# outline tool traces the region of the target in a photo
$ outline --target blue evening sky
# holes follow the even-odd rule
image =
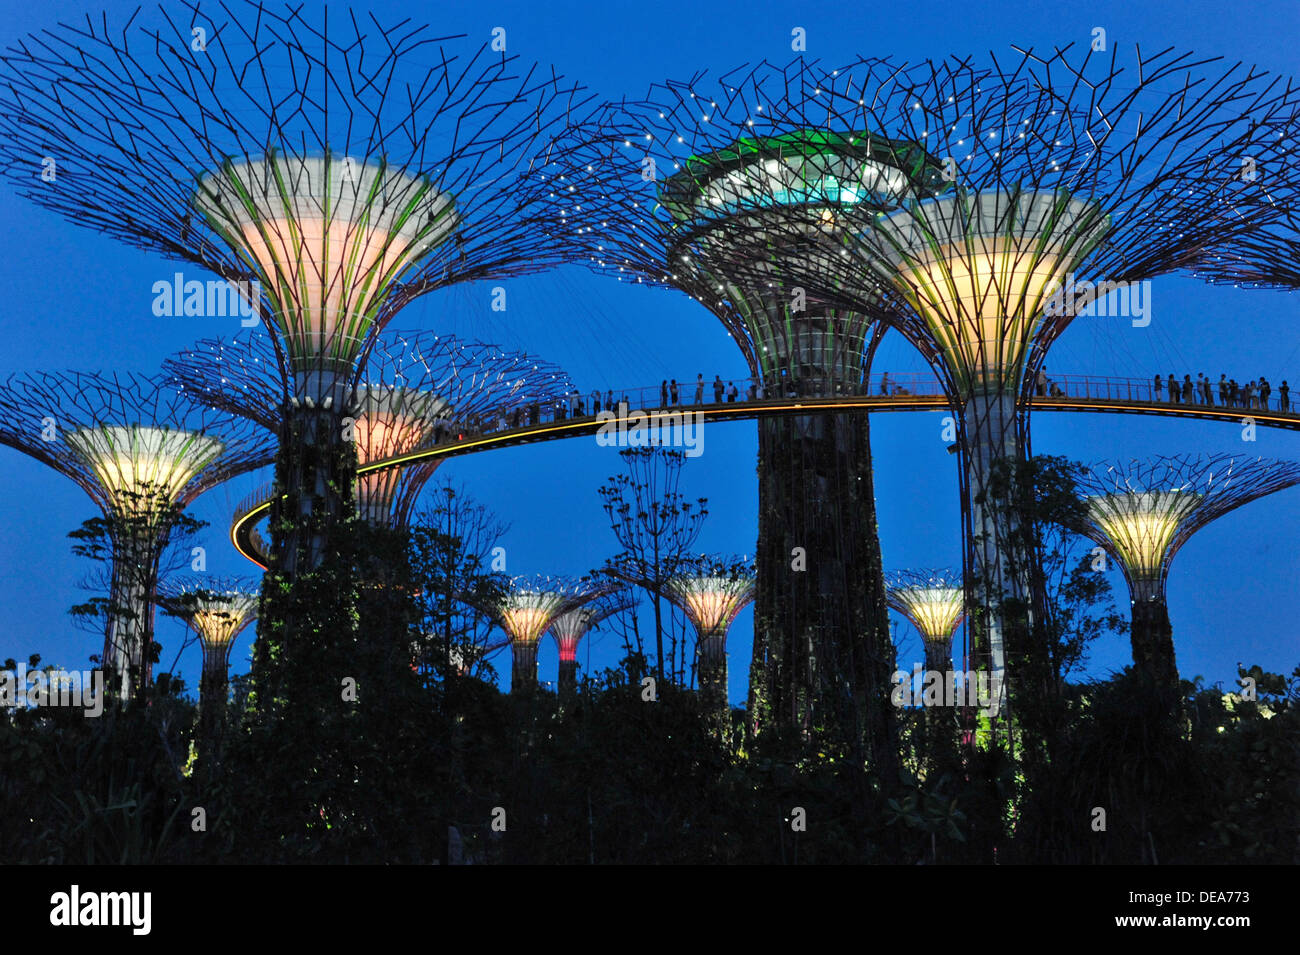
[[[788,62],[792,28],[806,29],[809,56],[835,65],[860,54],[913,59],[1088,42],[1093,27],[1104,27],[1111,42],[1154,52],[1172,46],[1293,75],[1299,71],[1300,5],[1283,0],[1247,4],[1110,2],[898,5],[800,2],[593,4],[563,2],[423,4],[378,0],[366,6],[382,18],[434,19],[435,31],[487,37],[494,26],[506,27],[509,51],[550,64],[608,97],[643,95],[649,83],[759,61]],[[50,369],[154,371],[167,355],[201,337],[234,334],[238,319],[159,318],[151,315],[152,284],[178,270],[174,264],[82,230],[20,199],[0,186],[0,286],[7,290],[0,320],[4,372]],[[746,366],[720,325],[703,307],[676,293],[636,288],[573,268],[507,283],[508,310],[491,312],[488,286],[461,287],[416,301],[390,327],[437,330],[535,352],[563,366],[585,390],[657,384],[662,378],[743,378]],[[1182,675],[1233,682],[1237,660],[1288,673],[1300,660],[1296,621],[1288,611],[1300,570],[1293,534],[1300,523],[1300,489],[1292,489],[1234,512],[1196,535],[1174,562],[1168,593]],[[1281,293],[1208,288],[1188,278],[1154,281],[1151,325],[1135,329],[1127,319],[1080,318],[1048,355],[1049,373],[1148,377],[1155,372],[1300,379],[1297,298]],[[100,650],[101,637],[76,630],[66,610],[87,597],[77,584],[91,568],[71,554],[66,533],[97,512],[75,484],[15,451],[0,447],[5,507],[0,535],[0,603],[10,608],[0,632],[0,659],[31,654],[73,669]],[[622,465],[615,452],[586,438],[493,452],[451,461],[441,469],[512,525],[504,541],[510,573],[583,573],[617,550],[595,490]],[[939,413],[875,415],[871,431],[886,569],[956,565],[959,554],[956,460],[945,451]],[[1207,450],[1293,459],[1300,454],[1300,434],[1262,430],[1246,444],[1237,425],[1128,416],[1042,414],[1034,422],[1034,450],[1085,460]],[[756,528],[756,425],[739,422],[705,427],[705,453],[688,464],[683,490],[711,501],[701,549],[752,555]],[[211,574],[246,574],[257,570],[236,554],[226,537],[230,512],[261,475],[214,489],[191,512],[212,524],[205,535]],[[107,9],[111,18],[129,15],[135,2],[19,4],[5,0],[0,42]],[[744,700],[753,618],[748,610],[735,623],[730,640],[732,700]],[[893,334],[877,356],[876,371],[925,371],[922,359]],[[1127,639],[1113,638],[1094,646],[1089,671],[1102,676],[1129,661]],[[583,668],[615,665],[619,649],[612,635],[597,634],[578,654]],[[183,630],[162,620],[163,668],[170,665]],[[183,653],[178,670],[196,688],[200,658],[196,646]],[[540,654],[541,679],[553,681],[558,653],[548,639]],[[247,670],[251,634],[244,635],[232,655],[232,672]],[[1123,579],[1112,574],[1118,604],[1128,606]],[[508,655],[496,663],[508,675]]]

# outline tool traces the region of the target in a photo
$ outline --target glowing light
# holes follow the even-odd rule
[[[573,598],[561,592],[517,590],[507,595],[498,614],[501,626],[511,638],[512,643],[527,646],[536,645],[553,620]]]
[[[155,510],[160,499],[171,505],[177,503],[186,485],[221,454],[225,446],[219,439],[200,433],[145,426],[103,426],[70,432],[66,437],[69,446],[86,462],[109,495],[119,513],[141,517]]]
[[[1094,204],[1081,202],[1059,192],[985,192],[924,201],[911,208],[878,216],[874,242],[880,255],[895,270],[894,284],[926,322],[957,381],[970,389],[997,389],[1017,379],[1049,298],[1092,250],[1109,227],[1110,219]]]
[[[450,408],[446,400],[430,392],[401,388],[358,388],[357,411],[353,431],[358,463],[363,465],[410,452],[431,438],[437,422],[448,417]],[[356,479],[355,494],[360,517],[371,522],[383,522],[389,516],[402,471],[398,467],[360,473]]]
[[[1090,516],[1107,537],[1131,574],[1141,577],[1152,577],[1160,574],[1167,553],[1183,520],[1198,508],[1203,495],[1184,490],[1169,490],[1095,496],[1086,498]]]
[[[189,616],[189,621],[206,649],[227,647],[249,625],[257,618],[259,598],[257,594],[239,592],[215,593],[200,592],[191,597],[194,609]]]
[[[964,616],[964,591],[959,587],[936,585],[913,585],[889,588],[889,600],[892,605],[911,620],[925,641],[947,644]]]
[[[260,160],[231,162],[201,179],[194,205],[258,275],[296,371],[317,368],[319,359],[352,363],[392,284],[427,251],[448,238],[457,222],[450,198],[438,192],[427,178],[410,176],[384,165],[345,158],[302,158],[272,155]]]
[[[594,606],[589,605],[568,611],[554,618],[550,626],[550,630],[559,648],[559,658],[561,662],[576,662],[576,652],[581,639],[588,633],[598,612]]]
[[[750,577],[692,576],[681,576],[667,582],[666,593],[690,618],[702,637],[724,634],[737,614],[754,598],[754,582]]]

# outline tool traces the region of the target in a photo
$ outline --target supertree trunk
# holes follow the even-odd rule
[[[577,665],[576,660],[563,660],[559,662],[558,679],[558,692],[561,698],[571,700],[576,694],[577,679],[576,675]]]
[[[537,682],[537,653],[538,647],[536,643],[517,643],[512,643],[512,664],[511,693],[530,692],[536,688]]]
[[[947,641],[924,639],[923,643],[926,669],[930,671],[936,671],[944,673],[952,669],[951,643]]]
[[[157,581],[163,544],[149,537],[127,534],[116,538],[110,594],[110,608],[102,666],[114,673],[119,699],[128,700],[138,695],[151,681],[155,602],[154,588]]]
[[[230,643],[220,647],[205,647],[200,684],[200,695],[198,749],[199,760],[209,770],[213,770],[219,763],[222,748],[228,697],[228,664]]]
[[[341,401],[332,401],[329,408],[314,400],[312,408],[302,401],[285,406],[276,463],[275,493],[271,511],[271,563],[263,578],[259,633],[253,666],[256,699],[265,702],[267,695],[285,700],[296,692],[316,693],[324,690],[296,677],[300,667],[313,674],[321,671],[308,661],[334,658],[342,666],[357,626],[357,590],[351,552],[343,539],[354,512],[353,493],[356,465],[355,448],[343,440]]]
[[[105,623],[105,632],[101,664],[105,672],[106,685],[106,691],[114,691],[122,700],[130,697],[130,679],[123,679],[125,661],[128,657],[127,648],[132,641],[132,623],[120,609],[129,606],[130,590],[127,580],[126,565],[122,559],[114,559],[111,569],[111,580],[109,590],[109,610]],[[115,689],[110,685],[115,679],[117,684]]]
[[[1136,668],[1164,691],[1176,693],[1179,685],[1171,623],[1166,599],[1158,582],[1137,581],[1132,586],[1131,635],[1132,655]]]
[[[1019,523],[1011,481],[994,482],[997,465],[1014,466],[1020,459],[1017,426],[1016,402],[1013,395],[1000,393],[977,393],[968,399],[965,410],[965,463],[974,581],[974,602],[978,611],[973,620],[981,654],[988,669],[1001,712],[1006,686],[1006,650],[1009,628],[1028,626],[1029,584],[1026,574],[1016,570],[1011,548],[1018,537]]]
[[[701,635],[698,646],[699,657],[697,675],[700,695],[709,718],[721,728],[725,725],[728,712],[728,668],[725,647],[727,634],[725,629],[721,632]]]
[[[760,423],[758,580],[755,616],[755,654],[751,677],[751,723],[767,720],[809,730],[817,721],[831,727],[852,748],[864,743],[874,762],[889,772],[896,762],[896,727],[888,696],[895,657],[890,636],[876,518],[867,415],[830,414],[773,418]]]
[[[325,409],[319,401],[291,403],[284,408],[279,449],[276,461],[276,498],[272,505],[271,524],[273,569],[291,578],[320,567],[330,530],[351,514],[355,479],[355,452],[344,440],[343,420],[347,415],[341,401],[335,400]]]
[[[938,774],[956,765],[959,726],[957,709],[947,706],[925,707],[922,716],[924,735],[921,764],[925,775]],[[946,682],[948,672],[953,670],[951,640],[939,640],[923,639],[926,670],[943,674]]]

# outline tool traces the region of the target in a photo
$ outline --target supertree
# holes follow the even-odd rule
[[[583,585],[560,577],[538,575],[533,577],[519,576],[512,579],[508,587],[491,606],[482,607],[505,633],[512,652],[511,692],[526,692],[535,687],[537,680],[537,651],[541,638],[558,618],[590,598]]]
[[[673,576],[665,585],[665,596],[679,606],[692,622],[697,632],[697,671],[700,693],[707,709],[715,718],[727,711],[728,692],[727,659],[725,645],[728,632],[735,617],[755,598],[755,572],[751,563],[745,560],[729,561],[713,558],[699,558],[685,571]]]
[[[1150,460],[1096,465],[1075,482],[1087,505],[1085,522],[1078,530],[1095,540],[1118,563],[1129,586],[1132,610],[1131,639],[1134,664],[1145,676],[1162,687],[1176,691],[1178,678],[1165,584],[1174,555],[1196,531],[1230,511],[1257,498],[1300,483],[1300,464],[1216,454],[1161,457]]]
[[[889,605],[912,622],[921,636],[924,652],[926,673],[921,687],[912,688],[925,699],[924,688],[936,686],[934,674],[941,674],[940,687],[952,686],[955,696],[957,675],[952,664],[953,635],[965,616],[967,600],[961,574],[946,570],[906,570],[891,573],[887,576]],[[927,705],[921,718],[922,736],[920,751],[924,754],[920,766],[923,773],[941,772],[945,760],[956,756],[958,720],[951,710]],[[969,677],[964,667],[960,668],[967,703],[971,703],[967,681]]]
[[[356,457],[344,443],[342,419],[356,414],[348,402],[373,337],[412,298],[455,283],[504,277],[554,265],[565,253],[541,225],[536,164],[549,148],[553,129],[585,95],[553,74],[461,37],[438,37],[428,27],[290,5],[275,9],[253,1],[212,4],[194,2],[117,24],[93,19],[27,36],[0,57],[0,166],[25,196],[76,223],[215,274],[250,299],[274,340],[282,386],[280,438],[259,651],[283,663],[257,699],[285,699],[292,686],[311,693],[277,648],[289,644],[318,655],[323,636],[347,642],[355,595],[338,542],[351,511]]]
[[[1014,482],[999,479],[1027,452],[1026,409],[1048,349],[1069,324],[1081,301],[1173,271],[1194,271],[1220,256],[1248,256],[1250,229],[1266,217],[1227,173],[1206,168],[1229,141],[1244,149],[1264,136],[1252,120],[1296,99],[1290,84],[1239,65],[1227,68],[1169,50],[1123,65],[1119,54],[1074,56],[1067,47],[1044,57],[1028,51],[980,69],[959,61],[929,66],[881,97],[832,75],[820,94],[855,114],[856,123],[906,141],[922,142],[931,155],[943,157],[953,188],[939,198],[916,195],[894,212],[876,215],[849,205],[840,210],[850,227],[828,239],[858,270],[857,282],[816,285],[843,304],[871,305],[856,292],[877,281],[892,302],[888,319],[930,361],[945,386],[954,411],[976,629],[996,686],[1005,687],[1005,639],[1029,639],[1032,563],[1014,557],[1020,534]]]
[[[270,464],[275,441],[244,419],[207,408],[164,384],[160,377],[133,375],[99,375],[69,372],[12,375],[0,392],[0,441],[50,466],[78,484],[102,510],[111,551],[112,567],[102,666],[115,673],[121,698],[129,698],[150,683],[157,588],[162,557],[185,508],[202,493],[238,474]]]
[[[256,620],[259,600],[257,589],[235,579],[186,578],[168,581],[161,589],[164,607],[187,623],[199,638],[202,651],[202,670],[200,684],[200,738],[208,747],[215,744],[227,701],[229,656],[236,637]]]
[[[568,376],[555,365],[525,354],[429,332],[385,330],[375,342],[350,404],[355,414],[341,422],[345,437],[354,445],[359,469],[415,450],[421,446],[474,434],[513,414],[536,414],[538,407],[556,402],[574,386]],[[274,350],[269,336],[253,331],[230,340],[207,339],[165,361],[164,367],[178,387],[205,402],[277,430],[280,409]],[[366,471],[358,475],[354,493],[359,516],[375,525],[405,527],[420,491],[442,462],[436,459],[411,465]]]
[[[947,671],[952,668],[952,646],[955,632],[965,616],[966,598],[960,575],[947,570],[897,571],[887,576],[889,605],[908,619],[917,629],[924,644],[926,670]]]
[[[839,202],[858,202],[874,210],[893,209],[904,196],[944,188],[941,165],[918,146],[873,139],[858,127],[828,123],[824,100],[815,95],[817,64],[800,59],[783,68],[764,64],[707,81],[703,76],[653,85],[643,102],[611,104],[597,119],[565,136],[564,169],[552,177],[558,218],[587,248],[592,266],[624,280],[683,291],[712,312],[741,350],[755,381],[753,396],[812,397],[861,393],[882,326],[868,310],[834,306],[799,277],[804,270],[844,277],[836,259],[813,242]],[[758,590],[750,704],[758,717],[806,727],[819,720],[824,703],[882,696],[888,681],[888,623],[877,539],[868,422],[863,413],[824,413],[765,418],[759,425],[759,499]],[[882,742],[891,736],[887,725],[872,731]],[[813,688],[814,670],[824,685]]]
[[[555,617],[548,630],[556,644],[559,653],[558,690],[561,695],[571,697],[576,689],[577,652],[580,641],[607,619],[634,607],[635,601],[628,589],[621,588],[610,588],[585,602]]]

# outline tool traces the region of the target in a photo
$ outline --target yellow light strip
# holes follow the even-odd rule
[[[681,407],[676,412],[662,411],[635,412],[647,419],[646,427],[654,427],[653,420],[690,410],[707,417],[740,420],[808,408],[833,410],[874,409],[904,411],[949,407],[946,396],[911,396],[905,401],[889,396],[855,397],[810,398],[797,402],[737,402],[735,411],[722,405]],[[1049,396],[1032,396],[1031,407],[1051,411],[1077,410],[1098,413],[1135,413],[1237,422],[1248,416],[1258,424],[1300,430],[1300,410],[1284,415],[1249,409],[1230,409],[1220,406],[1183,406],[1160,403],[1114,403],[1109,399],[1054,398]],[[551,440],[565,432],[575,432],[574,437],[596,431],[601,424],[594,416],[490,434],[448,445],[425,449],[358,467],[358,475],[378,470],[499,445],[511,446],[533,437]],[[231,524],[231,541],[237,552],[259,567],[267,568],[239,543],[245,526],[250,529],[270,506],[270,500],[259,504]]]

